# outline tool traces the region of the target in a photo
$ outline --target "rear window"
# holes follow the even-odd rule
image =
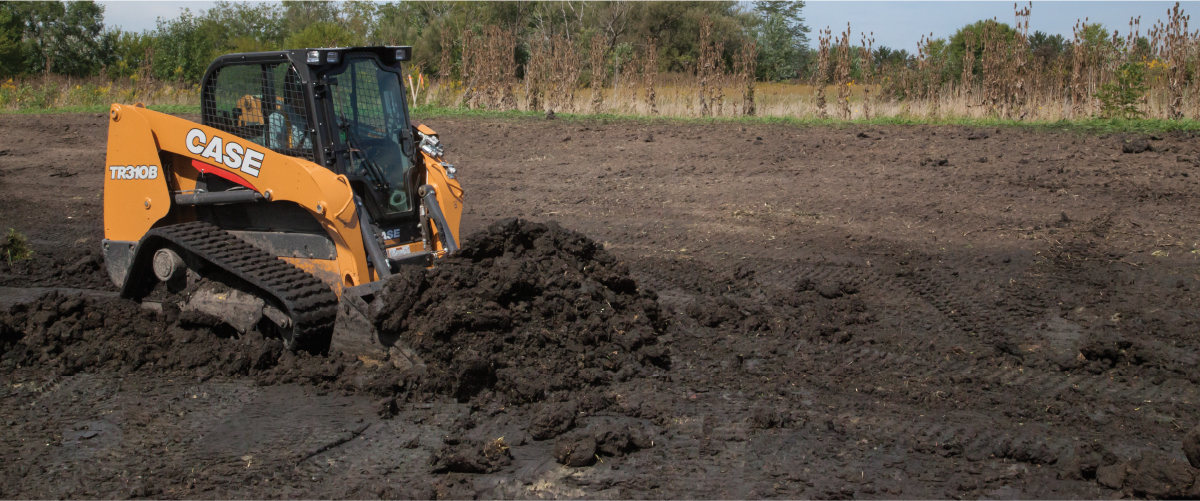
[[[202,101],[202,123],[227,132],[285,155],[313,160],[312,141],[312,127],[297,71],[289,63],[236,65],[220,68],[205,84]]]

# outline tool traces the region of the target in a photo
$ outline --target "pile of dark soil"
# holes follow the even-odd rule
[[[78,248],[61,248],[36,253],[29,259],[9,262],[5,259],[0,259],[0,286],[43,287],[65,287],[104,290],[116,290],[104,267],[102,255],[89,249],[84,249],[81,256]]]
[[[124,374],[139,371],[192,375],[202,380],[215,376],[252,376],[262,384],[304,383],[354,393],[361,392],[388,397],[410,393],[450,395],[464,401],[487,389],[514,403],[540,401],[553,392],[591,387],[636,376],[651,366],[667,367],[670,352],[658,339],[664,325],[654,293],[638,289],[625,267],[590,239],[555,226],[507,219],[467,239],[460,255],[440,261],[435,269],[416,269],[394,277],[376,304],[376,322],[383,332],[401,336],[426,362],[427,378],[388,364],[365,363],[350,354],[334,353],[324,356],[288,352],[280,341],[253,333],[240,337],[217,319],[198,312],[182,312],[168,303],[157,313],[125,300],[98,301],[54,292],[0,314],[0,372],[38,365],[62,376],[88,371]]]
[[[459,255],[441,260],[434,269],[413,269],[392,277],[375,305],[375,323],[383,335],[398,336],[422,357],[430,369],[427,384],[462,401],[485,390],[491,390],[515,403],[541,401],[553,392],[603,385],[615,379],[624,380],[652,367],[667,368],[670,350],[658,339],[665,327],[655,292],[637,287],[626,266],[584,235],[556,226],[509,218],[493,224],[485,230],[467,238]]]
[[[216,318],[195,312],[182,312],[169,306],[162,312],[154,312],[128,300],[97,300],[51,292],[32,303],[15,305],[7,312],[0,312],[0,373],[36,366],[62,377],[82,372],[108,372],[122,375],[138,371],[190,375],[202,380],[215,376],[252,376],[264,385],[293,383],[312,384],[323,388],[380,395],[392,395],[409,387],[407,376],[389,365],[366,365],[349,355],[315,356],[285,350],[281,341],[254,333],[240,337]]]

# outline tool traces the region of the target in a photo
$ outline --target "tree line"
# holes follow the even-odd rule
[[[1188,30],[1187,17],[1178,4],[1142,35],[1139,19],[1131,19],[1127,34],[1096,23],[1077,22],[1071,37],[1028,30],[1032,6],[1014,8],[1014,24],[992,19],[970,23],[946,37],[922,36],[915,53],[875,45],[871,35],[827,28],[812,33],[804,21],[802,1],[677,1],[665,2],[589,1],[442,2],[290,1],[259,4],[218,2],[211,8],[158,20],[155,29],[138,33],[105,27],[104,6],[88,1],[0,2],[0,75],[21,80],[0,82],[0,106],[47,106],[64,101],[82,103],[149,96],[154,101],[186,102],[210,61],[223,54],[300,48],[367,45],[413,45],[413,72],[436,77],[438,104],[511,106],[516,92],[532,106],[545,98],[574,103],[576,88],[591,87],[592,110],[612,108],[604,94],[641,86],[648,111],[656,114],[656,84],[680,103],[679,114],[722,112],[727,88],[739,87],[738,113],[753,114],[758,102],[768,113],[803,114],[805,106],[826,117],[826,87],[833,86],[838,94],[828,98],[840,117],[868,116],[890,105],[892,113],[987,113],[1013,117],[1064,116],[1182,116],[1194,109],[1195,75],[1200,74],[1200,33]],[[754,82],[789,81],[794,85],[765,87],[756,93]],[[73,85],[56,75],[91,78]]]
[[[698,37],[702,18],[713,21],[713,36],[727,41],[726,56],[730,58],[742,42],[759,39],[760,79],[775,80],[799,77],[808,54],[808,30],[801,15],[804,2],[762,1],[746,5],[734,1],[640,2],[595,1],[525,2],[447,2],[289,1],[261,4],[217,2],[214,7],[196,12],[184,8],[176,18],[158,19],[156,29],[139,33],[105,27],[104,7],[90,0],[70,2],[0,2],[0,76],[49,75],[129,77],[144,67],[156,79],[196,82],[212,59],[222,54],[313,47],[368,45],[413,45],[417,65],[427,73],[444,73],[440,65],[451,64],[450,74],[457,74],[461,60],[463,35],[496,25],[523,39],[531,35],[558,36],[583,44],[598,34],[604,36],[604,60],[619,64],[648,39],[656,40],[661,72],[693,70],[700,56]],[[527,47],[516,47],[514,65],[529,59]],[[444,44],[451,58],[442,57]]]
[[[809,47],[809,29],[803,17],[804,1],[759,1],[746,4],[731,1],[641,2],[594,1],[524,2],[447,2],[289,1],[261,4],[218,2],[212,8],[196,12],[183,8],[178,17],[158,20],[156,29],[139,33],[105,28],[103,7],[90,0],[70,2],[0,2],[0,76],[51,74],[89,76],[129,77],[144,67],[155,79],[197,82],[210,61],[221,54],[298,48],[386,44],[413,45],[416,63],[429,74],[457,74],[461,60],[463,33],[497,25],[524,40],[530,35],[561,36],[584,45],[598,34],[603,36],[604,61],[618,66],[648,40],[655,40],[660,72],[694,72],[700,56],[699,32],[702,19],[712,20],[712,38],[725,41],[722,57],[729,63],[744,43],[755,41],[757,48],[756,78],[761,81],[810,80],[816,68],[818,48]],[[958,74],[968,38],[994,23],[1011,38],[1016,31],[1006,23],[984,20],[965,26],[948,38],[929,38],[927,57],[945,60],[944,70],[951,79]],[[1036,32],[1029,36],[1030,49],[1036,57],[1049,60],[1063,56],[1070,44],[1063,36]],[[917,64],[918,54],[883,46],[871,49],[871,63],[877,66]],[[1089,43],[1105,43],[1109,34],[1101,24],[1088,24],[1083,31]],[[513,64],[520,65],[529,60],[528,48],[517,46]],[[853,77],[864,70],[856,63]]]

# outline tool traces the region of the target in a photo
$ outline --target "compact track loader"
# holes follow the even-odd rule
[[[201,121],[197,123],[133,105],[111,106],[104,194],[105,238],[102,243],[107,270],[123,297],[203,313],[220,319],[242,333],[253,330],[280,336],[289,348],[322,351],[331,347],[360,354],[389,352],[398,340],[380,338],[368,319],[367,306],[382,289],[383,279],[407,266],[432,267],[434,260],[458,249],[457,236],[464,195],[435,132],[410,120],[400,65],[411,58],[411,47],[352,47],[222,55],[209,66],[201,83]]]

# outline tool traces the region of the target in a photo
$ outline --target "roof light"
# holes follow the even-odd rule
[[[395,56],[396,60],[401,61],[408,61],[410,58],[409,48],[405,47],[406,48],[397,48],[395,52]]]
[[[319,51],[309,51],[307,54],[307,63],[313,64],[320,63],[320,56]]]
[[[328,52],[327,55],[327,63],[336,63],[338,60],[338,53],[336,52]]]

